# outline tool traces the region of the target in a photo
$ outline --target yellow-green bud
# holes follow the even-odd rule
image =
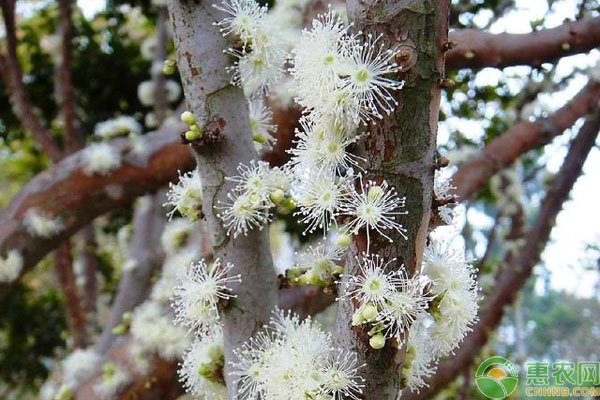
[[[301,286],[308,285],[309,283],[308,274],[306,273],[297,278],[296,281],[296,283]]]
[[[132,315],[131,312],[124,312],[123,315],[122,319],[124,323],[129,324],[130,324],[132,319]]]
[[[335,266],[332,273],[333,274],[341,275],[344,271],[344,267],[337,265],[335,265]]]
[[[288,197],[282,202],[282,206],[286,208],[291,211],[295,209],[297,206],[296,202],[290,197]]]
[[[123,335],[125,332],[126,334],[127,329],[126,325],[122,323],[118,325],[112,329],[112,333],[115,335]]]
[[[190,126],[195,124],[196,122],[196,120],[193,114],[189,111],[186,111],[181,114],[181,121],[185,123],[186,125]]]
[[[383,196],[384,192],[383,188],[381,186],[375,185],[377,186],[371,186],[368,191],[367,198],[372,201],[376,201],[377,200]]]
[[[200,132],[190,130],[185,132],[185,136],[186,140],[190,141],[194,141],[202,138],[202,133]]]
[[[166,75],[171,75],[175,73],[176,69],[176,62],[177,61],[168,59],[164,61],[163,66],[163,73]]]
[[[347,233],[340,233],[338,236],[337,240],[336,242],[338,246],[342,247],[346,247],[350,245],[351,241],[351,235]]]
[[[562,50],[566,51],[570,50],[571,46],[569,43],[566,42],[562,44],[561,47]]]
[[[472,51],[467,51],[464,55],[466,59],[471,59],[475,57],[475,53]]]
[[[308,283],[312,285],[319,285],[323,283],[318,274],[317,274],[312,271],[310,271],[305,274],[305,275],[307,278]]]
[[[362,318],[366,321],[370,321],[375,319],[377,315],[377,309],[371,304],[367,304],[363,309],[361,313]]]
[[[201,133],[203,132],[201,127],[196,124],[192,124],[191,126],[190,124],[190,130],[194,132],[198,132]]]
[[[300,270],[297,268],[288,269],[286,274],[288,279],[291,280],[296,279],[300,274]]]
[[[371,337],[369,341],[369,345],[374,349],[379,350],[377,349],[382,349],[385,345],[385,338],[383,334],[382,333],[378,333]]]
[[[285,199],[285,193],[283,190],[279,189],[274,189],[270,194],[270,198],[273,203],[277,205],[282,205]]]

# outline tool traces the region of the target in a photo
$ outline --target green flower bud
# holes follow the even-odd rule
[[[382,349],[385,345],[385,338],[383,334],[382,333],[378,333],[371,337],[369,341],[369,345],[374,349],[379,350],[377,349]]]
[[[163,73],[166,75],[171,75],[175,73],[176,69],[176,62],[177,61],[168,59],[164,61],[163,66]]]
[[[296,279],[296,283],[301,286],[308,285],[310,284],[309,281],[308,273],[305,273],[298,278]]]
[[[341,275],[344,271],[344,267],[337,265],[335,265],[335,266],[332,273],[335,275]]]
[[[273,203],[277,205],[282,205],[285,199],[285,193],[283,190],[279,189],[274,189],[270,194],[270,198]]]
[[[202,128],[196,124],[192,124],[191,126],[190,124],[190,130],[194,132],[203,133]]]
[[[299,276],[301,272],[300,271],[298,268],[293,268],[286,271],[286,277],[290,280],[294,280]]]
[[[293,211],[297,206],[296,202],[290,197],[288,197],[282,202],[282,206],[286,208],[291,211]]]
[[[377,310],[372,304],[368,304],[362,309],[361,314],[362,318],[366,321],[370,321],[374,320],[377,316]]]
[[[186,140],[191,141],[189,142],[194,141],[202,138],[202,133],[200,132],[190,130],[185,132],[185,136]]]
[[[355,312],[352,316],[352,326],[357,326],[362,324],[362,318],[360,313],[359,312]]]
[[[112,333],[115,335],[122,335],[126,333],[127,329],[126,325],[122,323],[118,325],[112,329]]]
[[[186,111],[181,114],[181,121],[185,123],[186,125],[190,126],[195,124],[196,122],[196,120],[193,114],[189,111]]]

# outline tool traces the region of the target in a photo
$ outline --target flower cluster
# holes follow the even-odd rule
[[[120,166],[121,162],[121,156],[117,149],[113,149],[108,143],[95,143],[88,146],[84,151],[85,164],[82,170],[88,175],[92,175],[96,174],[105,175]]]
[[[236,360],[231,364],[234,369],[232,375],[236,377],[235,383],[241,399],[263,399],[267,400],[284,399],[303,400],[309,398],[323,398],[340,400],[345,398],[358,399],[362,392],[363,380],[359,374],[360,367],[354,354],[335,349],[332,344],[329,335],[325,334],[310,318],[302,321],[295,315],[278,311],[265,330],[252,338],[241,347],[235,350]]]
[[[186,216],[192,222],[198,220],[202,214],[202,182],[198,171],[194,170],[183,174],[179,173],[179,182],[176,184],[169,183],[169,190],[166,195],[167,199],[163,206],[171,206],[172,210],[167,214],[171,219],[176,212],[179,212],[182,216]]]
[[[241,282],[240,275],[229,275],[233,267],[232,263],[223,264],[219,258],[212,263],[208,264],[203,260],[189,266],[179,278],[179,282],[174,289],[174,300],[173,305],[176,315],[175,321],[194,330],[201,331],[205,330],[218,321],[217,305],[220,301],[229,299],[236,296],[231,293],[229,284]]]
[[[62,361],[64,383],[69,388],[73,389],[81,383],[92,376],[98,371],[102,358],[100,355],[93,350],[85,350],[77,349]]]
[[[28,232],[33,235],[45,238],[48,238],[57,234],[63,229],[63,224],[58,218],[51,218],[46,215],[39,209],[35,207],[29,208],[25,214],[23,222]]]
[[[308,285],[328,286],[333,283],[334,276],[338,276],[343,272],[343,268],[338,264],[345,250],[343,247],[332,244],[327,241],[323,241],[315,246],[310,245],[304,250],[296,255],[296,262],[295,266],[287,271],[287,277],[291,284]]]
[[[475,278],[473,267],[466,262],[462,253],[451,246],[451,242],[446,240],[434,239],[425,250],[422,274],[427,277],[429,291],[435,298],[427,315],[423,313],[416,319],[411,329],[407,346],[407,359],[403,367],[403,375],[411,391],[417,391],[426,384],[424,379],[435,372],[438,359],[451,353],[459,344],[470,330],[472,325],[477,319],[479,291]]]
[[[94,134],[100,138],[105,140],[120,136],[124,136],[130,134],[141,134],[142,128],[135,118],[130,116],[119,116],[119,117],[101,122],[95,125]]]
[[[94,390],[99,397],[103,399],[111,399],[123,388],[131,383],[132,378],[128,372],[120,365],[109,362],[104,364],[102,368],[103,373],[100,381],[94,385]]]
[[[403,266],[395,266],[396,259],[386,261],[377,255],[364,255],[356,260],[360,268],[358,274],[348,277],[344,280],[345,292],[343,296],[354,299],[359,305],[352,317],[352,324],[356,326],[366,324],[372,327],[369,331],[371,347],[378,349],[384,347],[386,339],[394,338],[403,343],[410,328],[420,315],[425,314],[433,297],[424,291],[426,281],[419,276],[409,277]]]
[[[288,209],[295,209],[295,204],[288,195],[291,183],[288,171],[278,168],[270,168],[267,162],[259,161],[251,161],[248,167],[242,164],[238,168],[238,176],[225,178],[236,183],[235,187],[227,196],[229,201],[223,203],[218,207],[220,211],[218,215],[223,221],[228,233],[235,237],[240,234],[246,235],[248,231],[254,228],[262,229],[265,224],[270,220],[270,209],[278,205]]]

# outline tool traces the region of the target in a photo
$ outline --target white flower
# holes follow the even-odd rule
[[[457,188],[452,184],[452,180],[450,174],[450,170],[436,170],[434,176],[434,192],[436,200],[447,200],[452,198],[453,196],[450,192]]]
[[[153,60],[155,56],[156,48],[157,44],[156,37],[155,35],[151,35],[143,41],[140,47],[140,52],[143,58],[149,60]]]
[[[236,190],[242,193],[256,196],[261,199],[267,198],[273,188],[270,179],[270,168],[268,163],[264,161],[259,161],[251,160],[249,166],[240,163],[237,169],[240,175],[232,177],[227,177],[226,179],[237,183]]]
[[[95,374],[99,369],[102,358],[100,355],[93,350],[88,349],[84,350],[80,349],[76,349],[62,361],[63,371],[63,377],[65,384],[72,389]]]
[[[426,327],[426,317],[422,316],[412,325],[406,348],[407,354],[403,367],[402,374],[409,389],[413,392],[418,392],[420,388],[427,386],[424,380],[433,375],[437,369],[437,357],[434,348],[435,346]]]
[[[347,182],[344,178],[334,180],[324,175],[313,175],[304,180],[297,198],[300,211],[294,213],[294,216],[303,216],[299,221],[308,225],[303,233],[309,232],[313,232],[318,228],[323,230],[323,234],[326,235],[327,231],[339,213],[339,209],[345,200],[348,186]]]
[[[241,234],[247,235],[248,231],[256,227],[260,229],[270,220],[269,208],[273,205],[257,194],[231,192],[226,195],[231,202],[223,203],[217,208],[221,210],[217,216],[223,220],[228,236],[233,232],[234,238]]]
[[[425,293],[424,282],[420,276],[410,278],[403,265],[399,274],[400,278],[397,283],[396,290],[387,300],[383,305],[383,312],[380,320],[386,327],[386,335],[388,338],[395,337],[402,343],[404,336],[420,315],[426,313],[432,297]]]
[[[382,231],[393,229],[406,239],[406,229],[399,223],[395,220],[397,215],[405,215],[408,211],[398,211],[398,209],[404,207],[406,198],[398,196],[394,188],[389,188],[387,182],[383,181],[382,185],[378,185],[373,181],[368,181],[366,185],[363,184],[362,175],[359,173],[360,192],[355,189],[351,190],[347,203],[342,206],[343,213],[352,217],[351,221],[347,226],[348,231],[356,234],[362,227],[366,227],[367,239],[367,253],[369,252],[370,244],[370,230],[375,230],[391,242],[394,241]]]
[[[355,355],[333,348],[330,337],[308,318],[303,321],[293,314],[277,311],[265,331],[252,338],[240,348],[234,351],[237,360],[231,363],[234,368],[232,375],[237,378],[235,384],[239,392],[239,399],[247,400],[260,398],[268,400],[285,399],[302,400],[309,396],[313,398],[330,398],[341,400],[344,395],[356,400],[361,391],[363,379],[358,375],[358,367]]]
[[[393,61],[396,52],[389,49],[384,49],[385,43],[379,42],[381,35],[374,38],[371,34],[363,34],[355,39],[355,43],[348,47],[349,61],[345,66],[344,77],[344,90],[349,91],[354,98],[358,99],[359,107],[365,112],[366,116],[362,118],[362,122],[368,121],[373,117],[381,119],[385,114],[389,115],[394,109],[397,103],[390,92],[402,88],[403,82],[384,77],[398,72],[400,68]]]
[[[272,135],[276,128],[272,121],[272,111],[267,108],[262,100],[253,99],[249,103],[249,117],[250,127],[255,147],[259,151],[264,148],[271,149],[276,140]]]
[[[321,390],[321,394],[327,396],[334,400],[343,400],[349,398],[357,400],[361,398],[364,379],[360,376],[358,372],[361,366],[358,365],[357,358],[355,354],[337,350],[329,358],[326,362],[323,372],[325,382]]]
[[[4,282],[8,283],[13,281],[17,279],[23,267],[23,258],[19,251],[11,249],[4,258],[0,256],[0,282]]]
[[[103,399],[112,399],[121,390],[132,382],[132,378],[124,368],[117,364],[114,364],[109,362],[109,363],[104,364],[102,377],[100,381],[94,385],[94,391]]]
[[[215,325],[192,344],[185,354],[179,368],[178,373],[185,389],[189,393],[195,396],[202,396],[201,398],[213,400],[227,400],[227,391],[222,379],[223,367],[224,363],[223,336],[222,330],[219,325]]]
[[[95,127],[94,134],[104,140],[119,136],[123,136],[129,134],[141,134],[142,130],[141,126],[136,119],[130,116],[119,116],[119,117],[98,123]]]
[[[262,25],[262,20],[266,17],[267,11],[267,7],[261,6],[254,0],[230,0],[222,2],[222,5],[215,5],[213,6],[229,15],[217,23],[224,36],[228,35],[231,33],[238,35],[245,45],[252,39],[256,31]]]
[[[231,291],[230,284],[241,282],[240,275],[228,276],[234,266],[230,263],[224,265],[219,258],[212,263],[207,265],[204,260],[191,264],[184,274],[179,277],[177,285],[174,289],[174,300],[173,305],[176,316],[176,321],[192,329],[200,329],[214,322],[218,318],[217,311],[217,305],[219,301],[236,297]]]
[[[169,183],[169,190],[166,195],[167,200],[162,206],[171,206],[174,208],[167,214],[171,219],[176,211],[182,215],[188,217],[189,220],[193,222],[200,218],[202,211],[202,181],[199,173],[197,169],[183,174],[179,173],[179,182],[176,184]]]
[[[392,297],[397,291],[397,287],[403,283],[402,278],[397,271],[391,270],[390,264],[396,262],[395,258],[387,262],[377,255],[371,255],[363,254],[362,258],[356,257],[358,263],[361,271],[356,275],[348,277],[347,281],[344,282],[346,286],[343,297],[349,297],[354,299],[360,304],[359,310],[369,304],[381,309],[385,306],[386,301]]]
[[[53,236],[60,232],[63,228],[63,224],[59,219],[46,216],[41,210],[33,206],[32,208],[28,209],[24,217],[24,224],[27,230],[31,235],[38,236],[45,238],[48,238]]]
[[[84,173],[88,175],[98,174],[102,175],[106,175],[113,170],[120,166],[121,162],[121,156],[119,152],[114,149],[107,143],[96,143],[88,146],[84,151],[85,164],[83,168]]]
[[[337,273],[341,273],[337,269],[336,261],[339,261],[345,251],[344,249],[333,245],[325,241],[323,241],[314,247],[310,245],[303,251],[297,255],[297,261],[295,267],[304,272],[303,276],[307,279],[309,284],[324,283],[329,283],[330,278]],[[296,279],[297,281],[303,277]]]
[[[132,316],[130,332],[136,344],[152,357],[156,353],[168,360],[174,360],[180,357],[189,343],[186,337],[186,331],[182,328],[173,324],[172,318],[160,304],[154,301],[147,301],[135,309]]]
[[[194,224],[183,218],[178,218],[167,223],[161,236],[161,244],[164,251],[168,254],[173,254],[180,250],[186,246],[190,237],[194,231]]]

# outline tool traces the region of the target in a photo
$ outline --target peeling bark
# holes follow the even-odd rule
[[[399,259],[393,268],[399,268],[403,263],[412,273],[420,266],[429,223],[432,198],[438,116],[441,93],[439,83],[444,74],[442,45],[447,40],[449,5],[447,1],[395,1],[374,2],[359,0],[349,0],[348,5],[349,16],[359,30],[383,34],[386,42],[401,49],[399,60],[403,66],[402,75],[407,83],[397,96],[400,104],[392,115],[368,127],[368,137],[357,153],[367,160],[366,176],[379,182],[385,180],[407,198],[408,215],[399,217],[399,221],[407,228],[408,241],[396,232],[391,233],[392,243],[377,235],[371,235],[371,251],[389,260],[395,257]],[[351,318],[355,307],[349,299],[341,299],[334,334],[335,345],[357,352],[360,363],[367,363],[360,373],[366,380],[364,395],[365,400],[382,400],[395,399],[400,389],[400,372],[404,358],[404,350],[390,340],[382,350],[371,350],[365,329],[351,328]],[[359,274],[359,265],[353,257],[366,250],[366,243],[363,235],[355,236],[345,267],[344,276]]]

